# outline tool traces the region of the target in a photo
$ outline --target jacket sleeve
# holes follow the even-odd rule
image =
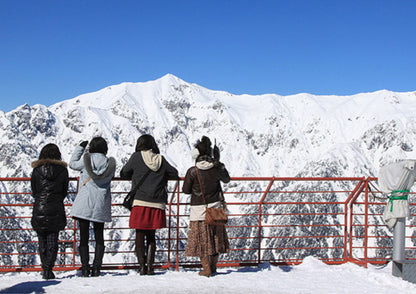
[[[133,154],[128,161],[123,167],[120,172],[120,176],[121,178],[131,180],[132,178],[133,172],[133,168],[134,154]]]
[[[69,181],[68,171],[66,168],[64,174],[63,191],[63,199],[66,199],[64,198],[68,195]]]
[[[182,189],[183,193],[188,194],[192,194],[193,178],[192,173],[191,175],[192,168],[189,168],[185,176]]]
[[[230,177],[228,172],[223,163],[219,163],[219,166],[218,164],[217,169],[219,173],[219,177],[222,182],[226,183],[230,182]]]
[[[35,168],[32,173],[31,180],[30,178],[31,184],[32,197],[33,196],[35,196],[37,194],[38,190],[37,186],[36,173]]]
[[[69,163],[69,167],[74,170],[81,171],[84,167],[84,163],[82,159],[82,156],[84,152],[85,148],[84,148],[81,146],[77,146],[74,151],[72,155]]]
[[[177,169],[170,165],[168,161],[166,159],[162,159],[165,161],[166,165],[166,174],[165,174],[167,179],[170,180],[178,180],[179,178]]]

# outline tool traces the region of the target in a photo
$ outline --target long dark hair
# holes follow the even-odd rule
[[[101,137],[94,137],[91,141],[89,145],[89,152],[92,153],[101,153],[105,155],[107,154],[108,148],[107,143],[105,139]]]
[[[49,143],[42,148],[39,155],[39,160],[44,159],[50,159],[61,160],[61,153],[57,145],[53,144],[54,143]]]
[[[148,134],[143,134],[145,135],[140,136],[137,140],[135,151],[137,152],[139,151],[143,151],[151,149],[153,153],[158,154],[160,153],[160,151],[154,138],[154,137]]]

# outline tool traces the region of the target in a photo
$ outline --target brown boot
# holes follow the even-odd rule
[[[203,270],[199,272],[199,275],[209,277],[211,276],[210,258],[209,256],[204,256],[206,257],[201,257],[201,262],[203,269]]]
[[[215,255],[210,256],[210,264],[211,272],[212,274],[217,272],[217,264],[219,256],[219,254],[215,254]]]
[[[135,248],[135,252],[137,257],[140,268],[139,272],[140,274],[141,275],[145,275],[147,274],[146,261],[146,252],[144,238],[145,238],[145,234],[143,231],[137,230],[136,231]]]
[[[150,275],[154,275],[155,273],[153,267],[155,256],[156,247],[156,243],[152,243],[154,242],[148,244],[147,261],[147,274]]]
[[[139,272],[141,276],[142,275],[146,275],[147,273],[146,265],[146,261],[145,248],[136,246],[135,250],[136,252],[136,254],[140,268]]]

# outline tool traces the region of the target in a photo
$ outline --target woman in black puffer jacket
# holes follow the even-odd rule
[[[52,271],[57,255],[58,249],[58,237],[59,231],[64,229],[66,225],[66,218],[63,200],[67,196],[68,186],[68,175],[67,164],[61,160],[61,154],[58,147],[54,144],[48,144],[42,148],[38,160],[32,163],[33,170],[31,180],[31,184],[32,194],[35,200],[33,207],[33,212],[31,222],[33,229],[37,232],[39,243],[39,252],[43,270],[43,279],[53,279],[55,277]]]

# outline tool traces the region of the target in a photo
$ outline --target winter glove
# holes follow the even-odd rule
[[[219,148],[215,145],[213,149],[213,156],[215,161],[219,162],[220,158],[220,153]]]
[[[82,141],[79,145],[84,148],[86,148],[87,144],[88,146],[88,141]]]

